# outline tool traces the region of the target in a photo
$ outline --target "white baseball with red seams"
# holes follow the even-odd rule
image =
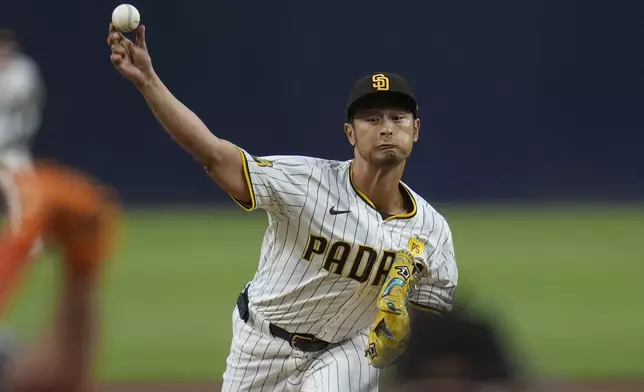
[[[112,14],[112,23],[119,31],[124,32],[129,32],[135,30],[138,26],[140,22],[140,14],[136,7],[130,4],[122,4],[115,8]]]

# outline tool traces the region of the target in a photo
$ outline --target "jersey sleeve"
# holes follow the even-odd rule
[[[251,197],[250,204],[234,199],[245,211],[252,211],[258,208],[263,209],[279,219],[289,219],[300,213],[305,201],[313,174],[313,168],[305,157],[289,156],[257,157],[240,148],[240,152],[242,156],[244,174]]]
[[[454,296],[458,282],[458,270],[455,258],[452,234],[446,221],[443,221],[443,226],[437,229],[436,245],[427,257],[428,267],[427,273],[420,280],[410,291],[409,297],[411,304],[425,309],[440,312],[452,311]]]

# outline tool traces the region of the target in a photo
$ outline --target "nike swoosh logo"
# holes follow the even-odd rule
[[[336,210],[335,207],[331,207],[329,211],[330,214],[333,215],[346,214],[350,212],[350,210]]]

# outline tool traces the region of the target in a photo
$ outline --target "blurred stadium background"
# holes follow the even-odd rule
[[[644,379],[644,153],[644,52],[642,48],[644,5],[642,1],[556,0],[530,1],[383,1],[269,2],[139,0],[132,3],[140,10],[156,70],[172,91],[221,137],[229,139],[257,155],[300,154],[347,160],[352,154],[342,132],[343,112],[350,86],[360,76],[383,69],[409,78],[420,102],[421,137],[403,179],[439,209],[452,224],[461,278],[459,298],[495,319],[528,371],[542,379]],[[120,3],[106,0],[76,1],[15,0],[3,3],[0,27],[15,30],[25,52],[39,64],[47,87],[47,104],[33,150],[37,157],[52,157],[92,173],[117,188],[128,210],[123,244],[105,279],[103,343],[97,370],[103,379],[114,381],[219,381],[231,337],[231,315],[238,292],[255,271],[266,215],[242,212],[162,130],[135,89],[112,69],[105,41],[111,10]],[[34,269],[9,321],[23,336],[38,328],[53,293],[55,267],[45,260]]]

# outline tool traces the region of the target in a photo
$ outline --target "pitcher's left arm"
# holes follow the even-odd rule
[[[409,249],[399,250],[390,268],[389,273],[378,295],[376,305],[378,313],[369,333],[366,354],[373,366],[379,368],[388,367],[405,350],[411,331],[412,307],[439,313],[451,310],[458,279],[458,272],[455,261],[452,236],[449,226],[442,218],[437,230],[432,230],[426,237],[426,243],[417,238],[410,242]],[[411,245],[418,244],[417,248]]]
[[[410,250],[405,249],[397,252],[384,283],[376,299],[376,307],[378,312],[369,332],[366,351],[366,355],[373,366],[381,369],[390,365],[405,349],[411,328],[411,318],[408,310],[409,294],[410,290],[424,273],[425,265],[417,259]]]
[[[409,295],[409,301],[412,308],[438,313],[448,312],[452,310],[454,302],[454,298],[458,283],[458,269],[455,258],[455,254],[452,233],[448,224],[444,222],[441,235],[438,237],[437,245],[434,249],[428,250],[429,254],[427,260],[428,267],[427,272],[416,284],[411,287]]]

